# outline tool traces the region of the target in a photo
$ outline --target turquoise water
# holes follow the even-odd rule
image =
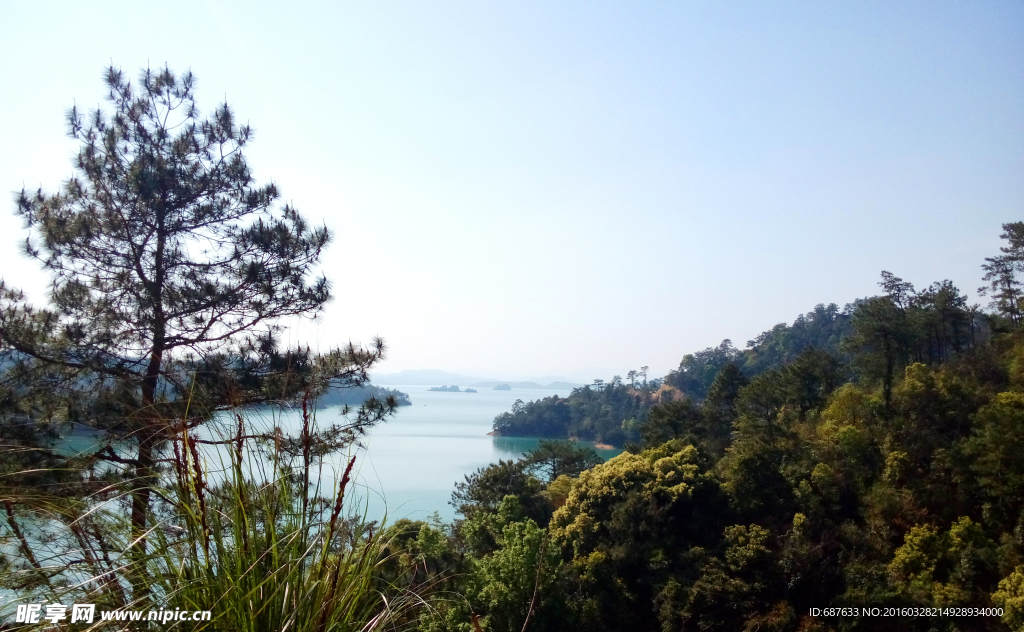
[[[398,386],[409,395],[413,405],[400,407],[395,415],[373,429],[362,440],[364,447],[355,451],[355,494],[348,494],[350,508],[366,510],[370,519],[381,519],[386,513],[389,523],[401,518],[427,519],[436,511],[445,522],[455,518],[454,508],[448,504],[455,484],[476,470],[503,459],[514,459],[537,446],[539,439],[489,436],[495,416],[509,410],[517,399],[529,401],[554,395],[567,396],[569,391],[549,389],[515,389],[505,392],[480,387],[477,393],[429,391],[427,386]],[[286,432],[297,434],[301,424],[301,413],[296,410],[266,409],[244,413],[251,432],[278,422]],[[328,496],[336,484],[347,461],[347,455],[335,455],[328,459],[322,479]],[[85,433],[67,438],[65,448],[73,451],[95,449],[96,437]],[[228,459],[216,449],[208,446],[204,449],[213,479],[219,478],[214,470]],[[339,419],[339,408],[317,410],[317,422],[321,427]],[[595,450],[606,460],[622,450]],[[222,434],[209,427],[211,435]],[[229,429],[226,436],[234,435]]]
[[[368,518],[394,521],[400,518],[427,519],[436,511],[446,523],[455,517],[454,508],[448,504],[454,485],[476,469],[503,459],[516,458],[537,446],[539,439],[489,436],[495,416],[510,409],[517,398],[529,401],[553,395],[566,396],[569,392],[544,389],[501,391],[480,388],[478,393],[429,392],[425,386],[404,386],[398,388],[409,394],[413,405],[399,408],[397,414],[373,430],[364,440],[365,448],[356,451],[356,494],[348,494],[350,510],[366,510]],[[245,414],[250,431],[276,421],[287,431],[296,432],[302,423],[299,411],[274,412],[266,408],[261,412],[250,411]],[[95,434],[83,430],[65,438],[61,449],[68,452],[93,451],[99,442]],[[339,455],[331,458],[322,480],[330,493],[348,458]],[[210,479],[217,480],[216,464],[227,462],[227,457],[208,445],[205,450]],[[318,422],[322,425],[338,418],[337,408],[317,411]],[[596,450],[604,459],[618,454],[620,450]],[[218,434],[214,428],[207,428],[206,433]]]
[[[436,510],[446,522],[454,517],[454,510],[448,503],[455,484],[477,469],[504,459],[514,459],[537,446],[539,439],[489,436],[495,416],[510,409],[517,398],[528,401],[553,395],[568,396],[568,390],[518,389],[503,391],[480,388],[478,393],[430,392],[426,386],[401,386],[397,389],[409,394],[413,405],[400,408],[395,416],[373,430],[365,442],[367,447],[357,454],[358,481],[367,496],[371,516],[380,515],[386,506],[389,522],[398,518],[425,519]],[[598,450],[605,459],[614,456],[619,450]]]
[[[362,441],[365,447],[356,451],[355,482],[357,491],[350,506],[366,509],[370,519],[380,519],[386,513],[389,523],[401,518],[427,519],[436,511],[445,522],[455,518],[454,509],[449,503],[454,485],[476,470],[503,459],[513,459],[536,447],[539,439],[489,436],[495,416],[510,409],[517,398],[528,401],[555,395],[567,396],[569,391],[549,389],[515,389],[507,391],[480,388],[477,393],[429,391],[427,386],[394,386],[409,395],[413,405],[400,407],[395,415],[372,430]],[[324,484],[334,486],[347,459],[343,455],[331,458],[324,476]],[[283,428],[295,432],[301,419],[297,411],[276,415]],[[338,418],[338,409],[328,408],[317,412],[318,423],[324,425]],[[620,450],[597,450],[604,459],[613,456]]]

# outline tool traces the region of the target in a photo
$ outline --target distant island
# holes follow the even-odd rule
[[[503,390],[508,391],[512,390],[512,388],[509,384],[505,383],[502,383],[495,386],[494,385],[494,390]]]
[[[429,388],[428,391],[439,392],[456,392],[473,393],[477,393],[478,391],[472,388],[460,389],[460,387],[456,385],[447,386],[433,387]]]

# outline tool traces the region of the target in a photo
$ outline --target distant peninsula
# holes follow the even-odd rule
[[[429,391],[438,392],[477,392],[469,388],[463,391],[462,391],[459,386],[455,385],[447,386],[432,387],[427,390]]]
[[[317,399],[316,404],[321,407],[327,407],[347,405],[352,406],[359,406],[372,397],[378,400],[384,400],[392,396],[398,406],[410,406],[411,402],[408,394],[400,391],[370,384],[365,384],[359,387],[347,388],[331,388],[323,395]]]
[[[494,390],[503,390],[508,391],[512,390],[512,388],[509,384],[505,383],[501,383],[494,386]]]

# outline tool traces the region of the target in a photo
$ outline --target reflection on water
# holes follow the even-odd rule
[[[523,437],[508,437],[496,436],[492,438],[494,448],[498,451],[514,457],[517,457],[538,447],[541,439],[537,438]],[[583,441],[577,443],[580,445],[589,445],[602,459],[607,460],[621,453],[623,450],[619,448],[607,449],[599,448],[595,447],[593,443]]]
[[[538,446],[541,439],[524,437],[512,437],[494,436],[492,439],[492,444],[497,451],[517,456],[525,453],[534,449]]]

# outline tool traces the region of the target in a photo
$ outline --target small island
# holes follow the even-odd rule
[[[429,388],[428,391],[439,392],[456,392],[473,393],[477,393],[478,391],[472,388],[460,389],[460,387],[456,385],[447,386],[433,387]]]
[[[512,390],[511,386],[510,385],[506,383],[495,385],[494,390]]]

